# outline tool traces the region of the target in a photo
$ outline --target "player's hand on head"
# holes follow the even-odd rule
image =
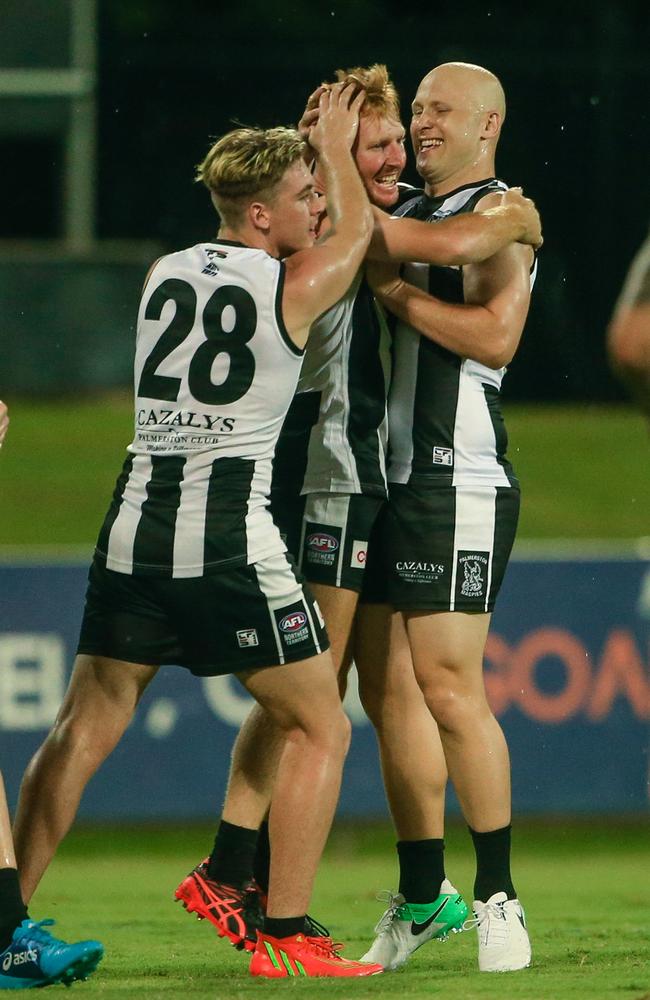
[[[521,211],[525,230],[519,242],[530,245],[536,249],[540,248],[543,243],[541,224],[541,219],[533,200],[523,195],[521,187],[513,187],[504,193],[502,203],[504,205],[517,205]]]
[[[309,144],[319,153],[338,145],[343,145],[350,149],[357,135],[361,105],[365,97],[365,91],[356,84],[337,83],[322,92],[319,99],[318,120],[310,130],[309,137]]]
[[[0,400],[0,447],[4,440],[9,424],[9,417],[7,405]]]
[[[308,141],[310,129],[315,125],[318,119],[320,97],[326,88],[326,84],[321,84],[309,97],[305,109],[297,126],[297,130],[303,139]]]

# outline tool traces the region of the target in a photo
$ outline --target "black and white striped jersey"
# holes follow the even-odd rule
[[[273,489],[304,493],[344,493],[386,496],[386,467],[385,462],[387,435],[386,397],[390,375],[390,337],[384,316],[378,308],[363,273],[359,272],[347,293],[318,319],[311,329],[296,396],[290,408],[278,442],[273,475]]]
[[[267,509],[275,444],[298,380],[303,353],[291,340],[282,321],[281,306],[284,265],[263,251],[218,239],[163,257],[154,267],[142,297],[138,316],[135,361],[135,434],[98,541],[97,553],[111,570],[131,574],[156,574],[178,578],[199,576],[236,565],[250,563],[286,549]]]
[[[393,372],[389,398],[389,483],[424,481],[432,484],[460,486],[517,486],[517,481],[506,455],[507,435],[499,404],[499,393],[505,369],[493,370],[475,361],[462,358],[421,335],[408,325],[398,321],[395,326],[393,349]],[[463,186],[444,196],[430,197],[422,193],[405,203],[393,214],[434,223],[449,216],[471,211],[485,194],[508,189],[503,181],[491,179]],[[407,264],[402,271],[405,280],[445,302],[464,302],[462,268]],[[531,288],[536,269],[536,262],[531,272]]]

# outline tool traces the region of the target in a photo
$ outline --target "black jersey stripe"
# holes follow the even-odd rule
[[[348,441],[356,466],[358,479],[365,493],[368,488],[375,488],[385,496],[385,489],[378,481],[378,471],[381,467],[379,429],[385,417],[385,380],[380,351],[381,327],[372,293],[364,277],[353,305],[352,318],[352,334],[350,341],[348,365],[348,394],[349,414],[346,428]]]
[[[121,507],[126,486],[132,471],[134,456],[128,453],[119,476],[117,480],[110,506],[99,533],[97,544],[97,549],[101,554],[105,555],[108,550],[109,538],[111,530]]]
[[[205,520],[204,547],[204,563],[205,567],[220,563],[224,566],[245,560],[247,549],[247,533],[246,516],[248,512],[248,504],[256,464],[254,460],[232,457],[223,457],[213,461],[208,486]]]
[[[176,520],[181,494],[181,485],[186,457],[151,455],[151,476],[146,485],[146,498],[142,503],[140,519],[135,534],[133,550],[133,567],[158,572],[162,575],[171,577],[173,565],[174,539]]]
[[[453,476],[453,459],[454,431],[459,395],[459,386],[461,359],[426,338],[421,338],[418,351],[417,381],[413,414],[413,447],[412,470],[414,476],[435,477],[437,482],[451,483]],[[433,448],[440,449],[434,463]]]
[[[321,391],[298,392],[292,401],[284,421],[276,447],[273,464],[271,491],[300,493],[303,485],[308,463],[309,442],[312,429],[318,422],[321,403]]]
[[[496,387],[482,382],[482,384],[486,405],[494,433],[495,439],[496,461],[501,465],[509,479],[513,484],[517,483],[512,466],[506,456],[508,447],[508,435],[499,402],[499,392]]]

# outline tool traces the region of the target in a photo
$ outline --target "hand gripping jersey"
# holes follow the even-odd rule
[[[97,553],[109,569],[129,574],[154,574],[177,578],[200,576],[232,566],[246,564],[286,549],[267,509],[274,447],[297,383],[303,352],[293,344],[284,326],[280,308],[285,265],[263,251],[219,240],[165,256],[155,266],[144,291],[138,315],[135,363],[135,435],[98,540]]]
[[[278,444],[273,473],[273,489],[295,493],[343,493],[386,497],[385,459],[387,432],[386,397],[390,372],[390,350],[388,329],[360,270],[346,295],[312,324],[296,396],[288,413]]]
[[[507,436],[499,405],[499,392],[506,369],[493,370],[479,363],[456,355],[423,336],[406,324],[398,322],[394,333],[392,381],[389,396],[389,482],[405,484],[411,482],[458,486],[517,486],[517,481],[506,455]],[[508,190],[505,183],[493,178],[462,187],[444,196],[433,198],[421,194],[405,203],[393,214],[432,222],[473,209],[488,192]],[[462,268],[407,264],[402,271],[405,280],[445,302],[464,302]],[[536,272],[536,261],[531,272],[531,288]]]

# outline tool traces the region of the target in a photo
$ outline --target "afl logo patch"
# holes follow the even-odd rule
[[[316,532],[309,535],[306,542],[307,546],[311,549],[321,552],[334,553],[339,547],[339,541],[333,536],[324,532]]]
[[[292,634],[305,627],[307,623],[307,617],[305,613],[301,611],[297,611],[285,616],[279,623],[279,629],[284,633]]]

